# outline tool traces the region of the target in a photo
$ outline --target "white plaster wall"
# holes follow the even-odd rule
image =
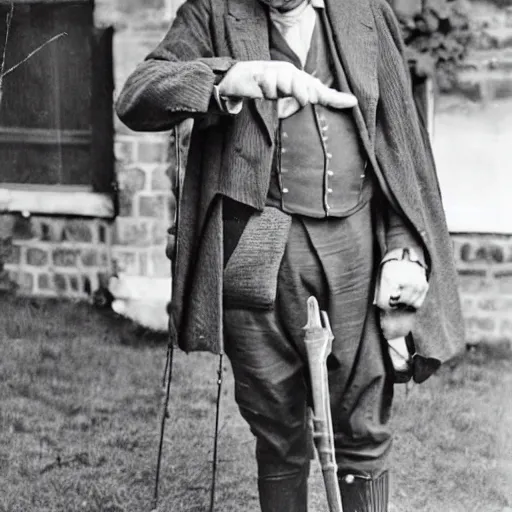
[[[433,140],[433,145],[441,188],[450,231],[454,232],[493,233],[512,234],[512,100],[495,100],[489,103],[474,103],[468,100],[443,98],[437,108]]]

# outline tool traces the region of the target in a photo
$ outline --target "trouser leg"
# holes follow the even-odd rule
[[[388,489],[387,456],[391,446],[391,435],[389,421],[393,392],[393,385],[386,368],[387,354],[379,325],[377,312],[373,305],[373,295],[376,263],[374,257],[371,215],[368,208],[337,224],[328,225],[307,223],[308,233],[322,263],[328,286],[328,299],[327,308],[335,338],[333,345],[333,352],[328,362],[330,393],[336,456],[340,478],[340,485],[345,512],[383,512],[387,511]]]
[[[258,468],[258,487],[262,512],[307,512],[307,479],[309,471],[309,433],[307,421],[307,390],[303,372],[303,364],[297,352],[284,333],[273,311],[229,310],[225,312],[226,352],[231,362],[235,379],[235,397],[241,413],[256,438],[256,457]]]
[[[322,309],[328,311],[335,336],[332,354],[328,362],[336,456],[340,474],[377,478],[385,468],[391,437],[387,423],[392,394],[384,366],[382,340],[372,302],[374,267],[371,222],[368,208],[347,219],[306,223],[294,220],[279,276],[276,307],[273,311],[251,310],[229,310],[225,312],[226,352],[232,362],[235,378],[235,396],[241,412],[256,437],[260,497],[263,512],[293,512],[305,510],[306,486],[304,482],[308,460],[307,398],[308,392],[303,328],[307,318],[306,301],[310,295],[316,295]],[[348,512],[361,505],[346,491],[344,504]],[[364,494],[365,503],[373,499]],[[277,494],[281,495],[281,502],[274,498]],[[288,489],[301,489],[292,494]]]

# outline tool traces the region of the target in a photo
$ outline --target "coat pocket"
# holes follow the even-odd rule
[[[249,220],[224,270],[224,308],[256,308],[269,309],[273,308],[275,302],[279,269],[284,253],[291,224],[291,217],[276,208],[267,207],[261,212],[255,213]]]

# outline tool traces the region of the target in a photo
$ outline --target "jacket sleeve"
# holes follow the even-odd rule
[[[223,113],[213,98],[213,88],[236,61],[228,57],[219,57],[215,55],[210,28],[211,24],[211,11],[209,0],[188,0],[181,6],[171,27],[161,43],[146,58],[129,77],[116,102],[116,110],[119,117],[129,128],[139,131],[166,131],[187,118]]]
[[[423,264],[426,265],[426,261],[424,248],[420,238],[413,228],[408,223],[399,212],[395,211],[391,205],[388,205],[386,228],[386,244],[388,252],[396,249],[411,248],[415,250]],[[399,25],[395,15],[387,0],[373,0],[377,7],[381,12],[383,18],[394,45],[398,50],[403,60],[395,62],[397,66],[403,66],[406,81],[406,85],[410,92],[412,106],[412,83],[410,79],[408,63],[405,57],[404,45]],[[421,120],[415,110],[411,109],[417,119],[418,124],[421,125]]]

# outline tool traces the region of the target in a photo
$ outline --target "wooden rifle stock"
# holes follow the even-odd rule
[[[320,312],[316,298],[312,296],[307,300],[307,323],[305,327],[305,343],[310,374],[313,400],[313,432],[314,440],[322,470],[330,512],[343,512],[341,497],[337,474],[337,467],[335,455],[333,430],[329,394],[327,367],[327,359],[332,349],[333,336],[328,317],[325,311]]]

